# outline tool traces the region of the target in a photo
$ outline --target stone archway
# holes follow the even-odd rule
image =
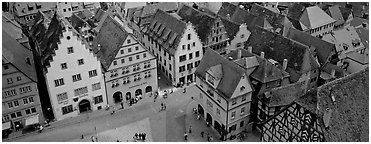
[[[142,94],[142,90],[141,89],[137,89],[135,92],[135,96],[143,95]]]
[[[118,103],[122,101],[122,94],[119,90],[117,93],[116,91],[113,95],[113,98],[115,103]]]
[[[199,104],[198,105],[198,113],[202,116],[204,116],[204,111],[203,107]]]
[[[85,100],[81,100],[78,105],[79,107],[80,114],[81,113],[86,112],[91,110],[90,102],[88,100],[84,99]]]
[[[151,86],[147,86],[145,89],[145,93],[153,92],[152,91],[152,87]]]
[[[215,119],[214,121],[214,129],[218,131],[219,133],[220,135],[221,133],[221,126]]]
[[[207,112],[206,118],[206,122],[209,122],[212,126],[212,120],[213,122],[212,117],[209,113],[208,114]]]

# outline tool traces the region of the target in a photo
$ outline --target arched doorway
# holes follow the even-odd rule
[[[90,103],[88,100],[84,99],[85,100],[81,100],[79,103],[79,109],[80,113],[86,112],[91,110]]]
[[[142,94],[142,90],[141,89],[137,89],[135,92],[135,96],[143,95]]]
[[[213,122],[212,117],[208,112],[206,116],[206,121],[209,122],[212,126],[212,120]]]
[[[125,96],[126,96],[126,100],[130,100],[131,98],[131,92],[127,92]]]
[[[113,95],[113,98],[115,103],[118,103],[122,101],[122,94],[119,90],[117,93],[116,91]]]
[[[215,131],[216,129],[219,133],[220,135],[221,133],[221,125],[216,121],[214,121],[214,125]]]
[[[204,116],[204,111],[203,107],[199,104],[198,105],[198,111],[200,115],[201,113],[201,116]]]
[[[151,86],[147,86],[145,89],[146,94],[147,93],[152,92],[152,87]]]

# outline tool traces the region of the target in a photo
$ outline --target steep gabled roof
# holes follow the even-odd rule
[[[23,46],[6,32],[5,32],[3,28],[2,33],[2,54],[3,62],[8,62],[15,66],[18,70],[24,74],[33,81],[37,82],[36,70],[35,67],[33,58],[32,51]],[[30,64],[27,63],[26,60],[28,57],[30,61]]]
[[[195,74],[200,78],[206,80],[206,71],[210,68],[217,65],[221,65],[222,69],[223,76],[220,81],[216,89],[221,93],[224,95],[221,95],[227,99],[231,97],[237,86],[241,78],[245,73],[245,70],[232,61],[228,60],[224,58],[214,51],[208,48],[207,48],[205,53],[201,61],[199,66],[197,68]]]
[[[178,8],[178,3],[176,2],[158,2],[160,3],[152,4],[144,6],[143,11],[144,12],[142,12],[140,17],[148,17],[146,16],[154,15],[158,9],[162,10],[166,12],[171,11],[176,11]]]
[[[313,6],[311,7],[307,7],[303,13],[300,18],[300,20],[306,27],[311,28],[316,28],[336,21],[336,20],[332,18],[327,14],[320,8],[317,6]]]
[[[368,68],[367,68],[356,73],[337,79],[322,86],[318,88],[318,108],[319,110],[317,114],[319,118],[324,124],[322,129],[325,136],[326,141],[332,142],[339,141],[352,141],[356,142],[360,141],[367,142],[369,141],[369,72]]]
[[[109,16],[108,16],[103,23],[101,30],[97,36],[94,40],[92,44],[92,48],[94,53],[98,55],[98,59],[99,59],[104,69],[105,70],[109,70],[108,69],[115,57],[128,35],[128,34],[121,25],[114,20],[114,19]],[[100,49],[98,45],[102,46],[100,47]]]
[[[249,12],[254,14],[267,20],[271,25],[274,29],[275,30],[279,28],[281,29],[280,32],[281,35],[283,33],[285,18],[285,16],[274,12],[270,10],[265,7],[262,6],[255,3],[254,3],[251,8]]]
[[[288,32],[286,37],[290,39],[294,40],[308,46],[309,47],[314,46],[316,49],[318,60],[322,67],[325,64],[327,59],[331,56],[331,52],[335,52],[336,50],[335,45],[333,44],[316,37],[313,36],[304,32],[297,30],[293,28],[289,28]]]
[[[219,17],[221,21],[222,22],[226,32],[227,32],[227,34],[230,40],[232,40],[240,29],[240,25],[234,22],[233,22],[221,17]]]
[[[280,87],[274,88],[271,91],[265,92],[266,97],[270,98],[269,106],[272,107],[279,106],[283,106],[288,105],[294,101],[296,99],[304,95],[305,94],[305,90],[301,88],[301,83],[294,83],[292,84]]]
[[[333,6],[328,8],[329,14],[332,18],[336,20],[335,25],[345,24],[343,23],[345,23],[345,19],[344,19],[340,10],[340,7],[337,5]]]
[[[34,21],[35,19],[33,26],[31,28],[29,35],[29,37],[35,40],[39,43],[42,41],[51,21],[50,19],[41,12],[39,11],[36,15]]]
[[[367,50],[369,46],[369,30],[365,28],[361,27],[355,29],[361,40],[363,44],[366,48]]]
[[[209,15],[191,7],[187,5],[183,5],[179,10],[177,13],[185,22],[191,22],[195,29],[202,42],[205,43],[208,37],[207,37],[210,32],[213,25],[216,19],[216,18]]]
[[[148,27],[147,27],[142,31],[146,34],[150,37],[151,37],[160,45],[164,48],[172,55],[173,55],[177,48],[181,38],[182,37],[187,25],[184,21],[182,21],[176,17],[165,12],[161,10],[157,10],[157,11]]]
[[[322,68],[322,71],[325,72],[331,76],[332,69],[333,70],[335,70],[335,77],[338,78],[342,77],[346,74],[345,73],[344,69],[340,68],[340,67],[330,63],[325,64]]]
[[[237,6],[232,4],[228,2],[222,2],[222,5],[217,14],[218,15],[222,17],[227,18],[228,13],[231,17],[233,15],[237,7]]]
[[[80,17],[75,14],[71,14],[73,15],[70,17],[71,24],[74,28],[74,29],[78,30],[84,26],[84,24],[87,24],[85,20],[84,20]]]

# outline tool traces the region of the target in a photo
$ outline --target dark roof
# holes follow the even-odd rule
[[[299,20],[302,14],[305,10],[306,7],[310,6],[310,4],[305,2],[292,2],[294,3],[290,3],[290,5],[288,7],[288,12],[287,16],[292,18],[295,19]]]
[[[355,27],[362,26],[363,23],[366,23],[368,28],[369,22],[367,19],[365,19],[358,17],[354,17],[352,21],[350,23],[351,26]]]
[[[368,49],[369,45],[369,30],[365,28],[361,27],[357,28],[356,27],[356,31],[365,47]]]
[[[243,58],[248,57],[252,57],[256,56],[257,62],[258,60],[259,66],[251,73],[250,77],[251,77],[263,83],[266,83],[272,81],[289,77],[290,75],[286,72],[281,69],[278,68],[270,63],[270,62],[263,58],[254,54],[249,53],[247,50],[243,49],[237,49],[239,50],[235,50],[229,53],[225,56],[227,58],[238,59],[238,51],[241,50],[241,57]],[[239,64],[241,63],[236,62]]]
[[[283,59],[288,59],[288,63],[286,71],[290,73],[290,81],[295,83],[298,79],[297,75],[293,74],[296,73],[300,75],[304,72],[315,69],[319,67],[317,63],[311,54],[307,46],[292,40],[288,39],[283,36],[277,34],[258,27],[251,28],[251,34],[249,39],[245,43],[245,48],[252,46],[253,53],[260,55],[261,51],[265,53],[265,58],[269,59],[273,59],[279,63],[283,63]],[[308,59],[309,64],[304,64],[304,59]],[[304,67],[308,65],[310,67]]]
[[[152,4],[151,4],[144,6],[143,11],[144,12],[142,12],[140,17],[146,17],[152,15],[154,15],[158,9],[162,10],[166,12],[171,11],[176,11],[178,8],[178,3],[176,2],[158,2],[160,3]]]
[[[34,23],[29,33],[29,37],[35,40],[40,44],[43,39],[47,29],[48,29],[47,25],[44,24],[49,21],[47,17],[46,17],[39,11],[35,16]]]
[[[324,121],[324,119],[329,119],[328,128],[323,128],[324,133],[326,141],[334,142],[339,141],[352,141],[359,142],[357,141],[369,142],[369,75],[368,68],[367,68],[358,72],[342,78],[337,79],[322,86],[318,88],[318,104],[320,121]],[[330,116],[324,115],[327,111],[331,111]]]
[[[327,72],[325,73],[331,74],[332,70],[335,70],[335,77],[338,78],[342,77],[346,74],[345,73],[344,69],[343,69],[340,67],[330,63],[325,64],[322,68],[322,71]]]
[[[296,103],[305,108],[305,109],[310,111],[311,113],[316,114],[317,106],[317,89],[313,89],[307,92],[303,95],[294,100]]]
[[[86,21],[85,21],[81,18],[75,14],[71,14],[73,15],[70,17],[71,24],[74,28],[74,29],[78,30],[84,26],[85,23],[86,25]]]
[[[108,16],[103,23],[101,30],[97,36],[94,40],[91,47],[92,47],[94,53],[98,55],[98,59],[99,59],[105,71],[106,70],[107,70],[114,59],[121,46],[124,42],[128,35],[128,34],[121,25],[112,18]],[[101,46],[100,51],[98,45],[100,45]]]
[[[229,38],[231,40],[233,39],[239,30],[240,29],[240,25],[234,22],[233,22],[221,17],[219,17],[225,29],[225,31],[226,31]]]
[[[303,31],[303,29],[299,20],[298,19],[290,18],[292,17],[287,17],[292,24],[294,28],[298,30]]]
[[[274,88],[270,91],[269,92],[265,92],[266,97],[270,97],[270,101],[269,105],[270,107],[281,106],[289,105],[291,103],[296,99],[304,95],[305,94],[305,90],[302,88],[301,87],[301,83],[294,83],[292,84],[276,88]]]
[[[206,78],[206,71],[210,68],[217,65],[221,64],[222,68],[223,77],[221,79],[216,89],[221,93],[224,95],[221,95],[225,97],[228,99],[231,97],[236,88],[238,84],[238,82],[241,78],[244,73],[245,75],[245,70],[232,61],[228,60],[224,58],[214,51],[208,48],[207,48],[205,53],[201,61],[199,66],[197,68],[195,74],[200,78],[205,80]]]
[[[105,13],[104,10],[100,9],[102,8],[97,8],[95,11],[95,17],[94,15],[95,21],[100,21],[104,14]]]
[[[345,19],[342,14],[339,6],[337,5],[333,6],[328,8],[328,13],[332,18],[336,20],[335,25],[337,25],[344,24],[346,20],[349,17],[345,17],[347,18]]]
[[[340,11],[345,22],[346,21],[348,20],[348,16],[352,13],[351,10],[351,9],[343,7],[339,7],[340,9]]]
[[[37,81],[36,71],[33,58],[32,51],[21,45],[18,41],[13,38],[3,29],[2,32],[2,54],[3,62],[8,62],[10,63],[18,69],[22,73],[33,81]],[[26,63],[26,58],[30,59],[31,64]]]
[[[223,18],[227,19],[238,24],[246,23],[247,26],[257,25],[264,28],[264,18],[258,16],[251,13],[246,10],[227,2],[223,2],[221,7],[219,11],[218,10],[218,15]],[[227,15],[229,15],[229,19],[228,17]]]
[[[217,14],[222,17],[227,18],[228,13],[231,17],[233,15],[237,7],[237,6],[232,4],[228,2],[222,2],[222,5],[219,10]]]
[[[76,13],[77,16],[85,20],[90,18],[94,16],[94,14],[90,11],[86,9],[83,9],[85,10]]]
[[[297,30],[293,28],[289,28],[288,32],[286,37],[290,39],[294,40],[310,47],[314,46],[316,49],[318,60],[322,67],[325,64],[329,58],[330,56],[331,58],[331,53],[336,51],[335,46],[334,44],[330,43],[319,38],[313,36],[307,33]]]
[[[262,6],[255,3],[256,4],[253,4],[249,12],[250,12],[258,16],[262,17],[268,21],[274,29],[275,30],[279,28],[281,29],[280,34],[284,33],[283,32],[285,19],[285,16],[274,12]]]
[[[185,22],[191,22],[195,29],[200,39],[205,44],[208,37],[207,37],[211,30],[215,20],[217,19],[205,13],[191,7],[187,5],[183,5],[179,10],[177,13]]]
[[[154,39],[160,45],[164,48],[172,55],[173,55],[177,48],[181,38],[186,28],[186,23],[175,17],[161,10],[157,10],[157,11],[152,20],[149,26],[144,29],[143,32]]]

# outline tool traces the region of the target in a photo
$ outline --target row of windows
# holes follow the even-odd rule
[[[13,78],[7,78],[7,84],[13,84]],[[17,81],[21,81],[22,79],[22,77],[20,76],[18,76],[16,77]]]
[[[186,55],[183,55],[179,56],[179,62],[182,62],[187,60]],[[189,53],[188,55],[188,59],[190,60],[193,59],[193,53]],[[200,56],[200,52],[198,51],[195,52],[195,57],[199,57]]]
[[[61,63],[61,69],[63,70],[68,69],[68,67],[67,63]],[[78,65],[83,65],[84,64],[84,60],[82,59],[78,59]]]
[[[120,52],[120,54],[124,54],[125,53],[124,49],[121,49]],[[139,46],[135,46],[135,51],[138,51],[139,50]],[[132,48],[128,48],[128,53],[132,52]],[[130,42],[130,39],[127,41]]]
[[[184,65],[179,67],[179,72],[184,72],[186,70],[186,66],[185,68],[186,65]],[[193,66],[193,63],[188,63],[190,64],[187,64],[187,70],[192,70]],[[195,67],[197,67],[199,65],[200,61],[196,61],[195,63]]]
[[[33,103],[34,102],[34,98],[32,97],[26,97],[28,98],[23,98],[23,104],[26,105],[30,103]],[[8,104],[8,108],[18,107],[19,105],[19,104],[18,100],[16,100],[14,101],[6,103]]]
[[[83,88],[78,88],[74,90],[75,96],[81,95],[87,93],[88,93],[88,91],[87,87],[81,87]],[[68,97],[67,92],[62,92],[64,93],[57,94],[57,98],[58,102],[61,102],[68,99]],[[98,83],[92,84],[92,91],[98,90],[101,89],[101,85],[99,81]]]
[[[62,78],[60,79],[54,80],[55,84],[55,88],[56,87],[64,85],[64,79]],[[73,82],[76,82],[82,80],[81,74],[75,74],[77,75],[73,75],[72,78]],[[89,78],[97,76],[97,70],[90,70],[92,71],[88,71],[89,77]]]
[[[141,74],[137,74],[133,76],[133,80],[136,81],[138,81],[142,79]],[[130,76],[126,77],[124,77],[123,80],[123,84],[126,84],[131,82],[130,80]],[[152,76],[151,73],[151,71],[148,71],[144,73],[144,78],[148,78]],[[117,87],[121,84],[118,83],[118,80],[114,81],[112,83],[112,88]]]
[[[325,29],[334,25],[334,23],[330,23],[332,24],[328,24],[314,29],[312,29],[309,31],[310,33],[311,34],[322,30],[322,28]]]
[[[191,48],[191,44],[188,44],[186,45],[182,45],[182,50],[185,50],[186,48],[186,46],[187,46],[187,50],[190,50]],[[192,47],[195,47],[195,42],[193,42],[192,45]],[[165,56],[166,56],[166,55],[165,54]]]
[[[133,57],[129,56],[131,57],[128,57],[128,61],[130,62],[133,61]],[[136,60],[139,60],[140,59],[140,55],[139,54],[135,56]],[[121,63],[125,63],[125,58],[123,58],[119,61],[121,61]],[[147,54],[148,53],[143,53],[143,58],[146,58]],[[113,65],[117,65],[118,64],[116,60],[114,62],[113,60]]]
[[[231,132],[235,130],[236,130],[237,124],[234,125],[230,127],[229,128],[229,132]],[[240,128],[244,126],[244,121],[241,121],[240,124]]]

